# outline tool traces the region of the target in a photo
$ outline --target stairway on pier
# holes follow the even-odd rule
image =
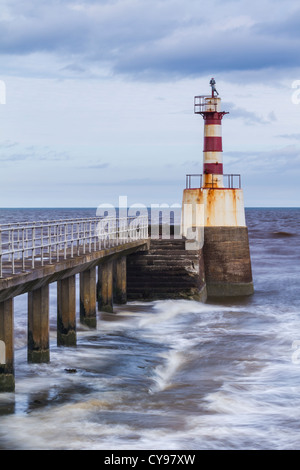
[[[150,241],[150,250],[133,254],[127,257],[127,296],[128,300],[149,300],[183,298],[191,298],[197,300],[205,300],[206,296],[206,291],[203,260],[202,250],[185,250],[185,239],[156,239]]]

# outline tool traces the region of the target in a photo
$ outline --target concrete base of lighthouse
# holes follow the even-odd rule
[[[204,244],[203,251],[207,291],[208,297],[221,296],[245,296],[253,294],[254,289],[253,287],[251,263],[247,227],[224,227],[205,227],[204,232]]]
[[[190,228],[201,227],[203,232],[203,251],[206,287],[208,297],[233,296],[241,296],[250,295],[254,293],[248,234],[245,219],[243,193],[241,189],[233,189],[221,188],[215,189],[205,188],[185,189],[183,193],[181,230],[183,236],[188,236]]]

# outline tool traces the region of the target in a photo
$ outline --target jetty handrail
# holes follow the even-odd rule
[[[29,222],[0,225],[0,278],[3,278],[5,266],[5,275],[16,273],[16,264],[18,272],[25,272],[29,269],[34,269],[37,265],[42,266],[65,259],[127,243],[135,240],[148,238],[148,216],[138,216],[121,218],[109,217],[99,218],[101,217],[69,219],[64,219],[49,221]]]
[[[30,228],[37,225],[44,226],[48,224],[52,225],[56,223],[71,222],[77,222],[89,220],[100,220],[100,218],[98,217],[90,218],[82,217],[80,218],[53,219],[49,219],[34,221],[26,221],[7,223],[0,224],[0,228],[2,229],[7,228],[14,228],[12,227],[18,228],[23,227]]]

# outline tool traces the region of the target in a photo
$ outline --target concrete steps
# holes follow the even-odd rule
[[[147,300],[173,298],[184,298],[197,297],[204,287],[203,276],[204,270],[201,266],[202,255],[202,251],[189,251],[185,250],[185,240],[159,240],[151,240],[149,251],[136,253],[127,258],[127,296],[128,300],[142,299]]]

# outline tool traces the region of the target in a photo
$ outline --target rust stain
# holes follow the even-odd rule
[[[215,214],[216,194],[217,195],[215,190],[213,189],[208,189],[207,194],[206,204],[205,211],[206,212],[205,215],[208,227],[209,226],[210,226],[213,220],[214,220]]]
[[[197,212],[196,205],[204,205],[204,226],[245,226],[243,199],[242,194],[240,189],[219,188],[195,188],[184,193],[183,204],[189,204],[193,207],[192,211],[194,219]]]

